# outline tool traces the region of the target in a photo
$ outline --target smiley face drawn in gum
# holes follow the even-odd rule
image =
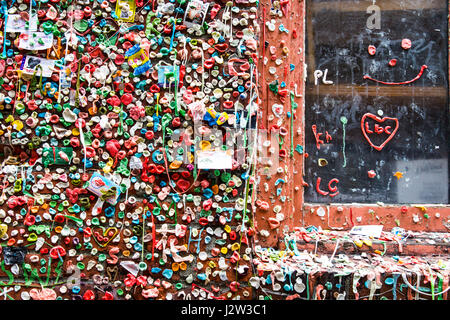
[[[416,77],[410,80],[398,82],[389,82],[378,80],[373,78],[368,75],[364,75],[363,78],[369,80],[379,83],[387,85],[403,85],[412,83],[420,79],[422,76],[424,72],[428,67],[427,65],[422,65],[420,70]],[[411,48],[412,44],[411,40],[404,38],[406,39],[402,39],[401,46],[404,50],[408,50]],[[369,55],[374,56],[376,53],[376,48],[373,44],[368,46],[368,51]],[[388,64],[392,67],[395,67],[397,63],[397,59],[391,59]]]

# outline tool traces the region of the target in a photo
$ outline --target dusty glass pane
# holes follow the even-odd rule
[[[379,1],[331,1],[309,0],[307,6],[306,62],[308,66],[305,101],[305,149],[308,154],[305,163],[305,179],[311,186],[305,189],[306,202],[323,203],[377,202],[394,203],[448,203],[449,196],[448,182],[449,124],[448,91],[448,43],[447,2],[443,0]]]

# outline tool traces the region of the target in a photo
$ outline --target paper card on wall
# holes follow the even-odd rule
[[[382,228],[383,230],[383,225],[365,225],[361,226],[355,226],[350,230],[350,234],[353,235],[367,236],[370,237],[378,238],[381,236]]]
[[[37,15],[33,15],[30,20],[29,22],[25,20],[18,14],[10,14],[12,15],[8,15],[6,28],[6,32],[18,32],[22,33],[30,31],[37,31],[37,23],[38,19]]]
[[[189,28],[193,26],[194,25],[203,25],[209,5],[209,3],[203,3],[202,1],[198,0],[191,0],[188,4],[185,14],[183,24],[187,26]]]
[[[117,184],[96,172],[91,176],[87,190],[88,190],[100,197],[104,196],[107,192],[113,194],[109,197],[105,198],[105,202],[106,201],[114,206],[116,204],[121,193],[120,188]]]
[[[42,66],[42,77],[50,77],[54,71],[55,65],[55,60],[51,60],[38,57],[30,56],[24,56],[21,64],[20,68],[24,73],[32,75],[36,72],[36,75],[41,76],[41,70],[38,66]]]
[[[134,0],[118,0],[116,4],[115,14],[116,14],[118,20],[121,20],[125,22],[134,22],[135,15],[136,11],[136,5]]]
[[[19,46],[19,48],[29,50],[42,50],[47,49],[52,47],[53,43],[53,33],[47,34],[43,32],[32,32],[28,35],[29,34],[23,34],[24,38],[20,39]]]
[[[225,151],[197,151],[197,165],[199,169],[232,169],[232,158],[231,154]]]

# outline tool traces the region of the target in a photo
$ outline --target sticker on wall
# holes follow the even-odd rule
[[[202,26],[206,16],[207,10],[208,12],[209,3],[204,3],[203,1],[199,0],[193,0],[188,3],[188,6],[185,12],[185,14],[183,24],[187,26],[188,27],[192,27],[193,25],[197,25]]]
[[[125,22],[134,22],[136,10],[136,2],[133,0],[118,0],[116,4],[116,7],[115,12],[118,20]]]
[[[89,185],[87,186],[87,190],[91,191],[98,196],[103,200],[113,205],[115,205],[117,202],[121,192],[119,186],[110,180],[99,174],[99,173],[95,172],[91,177],[89,181]]]

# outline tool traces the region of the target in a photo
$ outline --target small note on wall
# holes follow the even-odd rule
[[[232,169],[232,158],[231,154],[225,151],[197,151],[197,164],[199,169]]]
[[[29,22],[22,18],[20,14],[10,14],[7,18],[6,32],[21,32],[19,33],[30,31],[37,31],[37,25],[38,19],[37,15],[33,15],[30,20]]]
[[[53,33],[47,34],[43,32],[33,32],[31,33],[25,37],[21,38],[19,44],[19,48],[29,50],[42,50],[47,49],[52,47],[53,43]]]
[[[25,55],[22,60],[20,68],[24,73],[32,75],[36,73],[37,76],[50,77],[52,76],[53,71],[55,71],[55,60],[52,60],[33,56],[29,56]]]
[[[382,235],[381,234],[383,227],[383,225],[365,225],[361,226],[355,226],[351,229],[350,234],[353,235],[357,235],[371,237],[378,238]]]

